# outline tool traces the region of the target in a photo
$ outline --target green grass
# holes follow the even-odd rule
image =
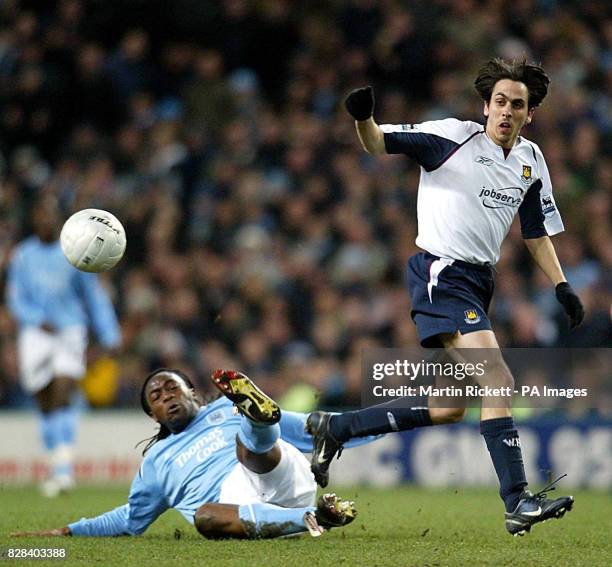
[[[350,527],[325,534],[316,540],[306,536],[293,540],[239,541],[206,541],[174,511],[164,514],[143,536],[130,538],[10,538],[7,533],[17,530],[59,527],[84,515],[91,516],[125,502],[127,488],[80,488],[71,494],[56,500],[44,500],[32,489],[0,488],[0,547],[67,547],[68,561],[15,561],[14,565],[129,565],[140,566],[175,565],[268,567],[363,566],[423,567],[428,566],[537,566],[612,566],[612,499],[604,492],[577,492],[575,509],[562,519],[535,526],[531,534],[521,538],[509,537],[503,528],[503,508],[494,490],[456,490],[432,491],[411,487],[388,490],[358,488],[338,490],[343,497],[356,499],[360,515]]]

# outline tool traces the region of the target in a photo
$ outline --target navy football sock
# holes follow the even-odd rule
[[[519,436],[512,417],[505,417],[481,421],[481,433],[484,437],[500,483],[500,496],[504,501],[507,512],[511,512],[515,509],[522,491],[527,485],[523,463]]]
[[[337,441],[343,443],[354,437],[361,437],[405,430],[432,425],[431,419],[428,408],[424,407],[406,408],[398,408],[383,404],[360,410],[333,415],[330,421],[330,432]]]

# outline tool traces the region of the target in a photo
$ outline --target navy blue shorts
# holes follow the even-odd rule
[[[419,253],[409,259],[407,271],[408,288],[412,301],[411,316],[416,325],[422,347],[442,347],[438,335],[445,333],[454,334],[458,331],[464,334],[480,330],[491,330],[491,325],[487,315],[494,288],[494,275],[492,267],[470,264],[462,261],[441,259],[428,253]]]

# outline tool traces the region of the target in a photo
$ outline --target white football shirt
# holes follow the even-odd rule
[[[520,136],[506,158],[503,149],[488,138],[483,126],[474,122],[450,119],[417,124],[381,125],[387,153],[403,153],[415,159],[421,167],[417,206],[418,226],[417,246],[436,256],[478,264],[495,264],[499,260],[501,245],[509,230],[516,213],[520,215],[523,238],[536,238],[546,235],[554,235],[564,230],[563,223],[554,201],[549,173],[542,153],[537,145]]]

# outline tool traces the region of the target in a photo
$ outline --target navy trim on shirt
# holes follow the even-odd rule
[[[547,235],[544,223],[545,216],[543,215],[540,199],[540,193],[542,186],[542,180],[536,180],[530,187],[523,201],[518,210],[520,219],[522,236],[525,239],[530,239],[539,238]]]
[[[384,142],[387,153],[392,154],[402,153],[412,158],[428,172],[432,172],[440,167],[459,149],[476,135],[483,132],[475,132],[462,142],[458,143],[443,137],[434,134],[418,132],[402,131],[397,132],[388,132],[384,133]]]
[[[538,162],[537,156],[536,152],[535,147],[532,143],[527,140],[526,140],[523,138],[519,137],[519,140],[523,141],[528,144],[532,151],[533,157],[537,165]]]

